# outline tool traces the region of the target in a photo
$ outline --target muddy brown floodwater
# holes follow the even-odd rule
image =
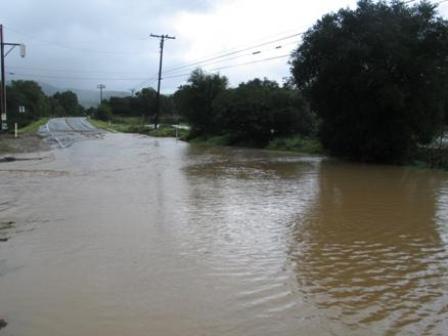
[[[366,166],[263,151],[193,146],[173,140],[111,133],[100,140],[85,141],[47,154],[43,160],[5,163],[0,166],[0,313],[9,323],[0,335],[40,336],[155,335],[167,336],[276,335],[447,335],[448,329],[448,173],[397,167]]]

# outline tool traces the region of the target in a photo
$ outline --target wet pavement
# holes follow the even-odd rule
[[[49,144],[53,144],[61,148],[65,148],[70,146],[74,143],[95,138],[100,138],[104,133],[103,131],[92,126],[85,117],[69,117],[65,118],[56,118],[50,119],[46,125],[42,126],[39,130],[39,135],[43,136]]]
[[[8,239],[0,244],[0,316],[7,320],[8,326],[0,331],[1,336],[94,335],[180,335],[184,336],[211,335],[445,335],[448,328],[448,173],[397,167],[355,165],[312,157],[245,149],[193,146],[180,141],[125,134],[102,134],[100,138],[74,134],[82,140],[55,150],[42,160],[3,163],[0,172],[0,238]],[[50,129],[62,129],[67,122],[62,120],[50,124]]]

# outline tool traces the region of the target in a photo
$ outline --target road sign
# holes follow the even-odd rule
[[[25,113],[26,111],[26,110],[25,106],[21,106],[23,105],[19,106],[19,113]]]
[[[2,122],[6,122],[7,118],[6,113],[2,113],[1,116],[1,120]]]
[[[4,131],[8,130],[8,126],[6,122],[5,121],[1,123],[2,127],[1,127],[3,131]]]

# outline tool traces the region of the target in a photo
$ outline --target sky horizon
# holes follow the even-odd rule
[[[267,78],[281,82],[290,75],[288,62],[290,53],[299,45],[301,32],[305,31],[325,14],[343,8],[356,6],[356,0],[322,0],[306,3],[293,0],[194,0],[149,1],[143,0],[89,0],[67,1],[45,0],[17,0],[2,4],[0,23],[4,25],[5,42],[27,44],[27,57],[22,59],[16,49],[6,57],[6,80],[28,79],[49,84],[62,89],[70,88],[95,90],[99,83],[106,85],[106,90],[123,91],[139,90],[143,87],[156,86],[159,56],[159,39],[149,37],[151,33],[175,36],[175,40],[166,40],[164,54],[162,93],[171,93],[187,81],[189,74],[197,67],[229,77],[230,86],[255,78]],[[439,14],[446,18],[448,14],[448,2],[439,5]]]

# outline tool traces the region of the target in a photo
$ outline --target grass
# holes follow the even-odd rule
[[[202,136],[196,137],[190,140],[191,143],[203,144],[213,146],[227,146],[232,145],[233,141],[233,137],[229,135],[221,135],[217,136],[212,136],[208,137]]]
[[[14,151],[12,147],[2,141],[1,137],[0,139],[0,154],[5,153],[10,153]]]
[[[37,120],[18,130],[19,135],[18,139],[14,138],[14,130],[10,129],[7,133],[0,135],[0,154],[24,152],[35,149],[37,150],[41,147],[39,145],[40,139],[37,135],[39,128],[44,125],[48,122],[48,118],[42,118]]]
[[[94,126],[97,128],[104,129],[110,131],[116,131],[113,125],[110,123],[109,122],[95,119],[89,119],[88,121]]]
[[[14,138],[14,130],[9,130],[9,132],[4,134],[0,134],[0,154],[21,153],[27,153],[31,152],[44,151],[49,149],[48,145],[43,142],[42,139],[37,133],[40,127],[44,125],[48,122],[48,118],[42,118],[38,120],[31,123],[24,127],[20,128],[18,134],[18,138]]]
[[[33,122],[28,125],[24,127],[19,129],[19,134],[36,134],[41,126],[45,125],[48,122],[49,118],[42,118],[38,120],[34,122]]]
[[[96,119],[88,119],[95,127],[111,131],[126,133],[134,133],[133,129],[141,125],[141,118],[122,118],[124,117],[116,118],[115,117],[110,121],[104,121]]]
[[[110,122],[93,119],[89,120],[95,127],[115,132],[142,134],[155,137],[176,137],[176,129],[169,124],[160,124],[159,129],[154,129],[144,126],[140,117],[120,117],[114,116]],[[268,150],[289,151],[308,154],[322,154],[323,150],[319,141],[314,139],[306,138],[299,136],[292,136],[288,137],[277,138],[271,141],[266,147]],[[255,147],[248,143],[235,143],[235,138],[231,135],[207,136],[209,137],[202,136],[189,138],[189,130],[179,129],[177,134],[180,139],[189,141],[192,143],[203,144],[213,146],[224,146],[239,145],[249,147]]]
[[[426,146],[420,146],[416,151],[414,156],[414,160],[411,164],[412,166],[420,168],[434,168],[439,169],[448,170],[448,148],[443,147],[441,148],[437,148]]]
[[[110,122],[93,119],[89,120],[95,127],[115,132],[128,133],[142,134],[151,136],[156,137],[176,137],[176,129],[170,125],[166,124],[160,124],[158,129],[153,129],[150,127],[142,125],[142,119],[138,117],[114,117]],[[179,129],[177,133],[178,137],[182,139],[185,139],[189,131],[183,129]]]
[[[288,151],[305,154],[319,155],[323,154],[323,147],[317,139],[305,138],[297,135],[295,136],[276,138],[269,142],[267,146],[261,147],[265,149],[279,151]],[[243,147],[260,148],[260,147],[249,142],[245,142],[235,141],[235,137],[231,135],[221,135],[219,136],[200,136],[189,139],[191,143],[215,146],[231,146],[235,145]]]
[[[322,146],[318,140],[314,139],[306,138],[295,135],[297,136],[284,137],[280,138],[276,138],[271,141],[266,148],[272,150],[289,151],[310,154],[323,154],[323,150]]]

